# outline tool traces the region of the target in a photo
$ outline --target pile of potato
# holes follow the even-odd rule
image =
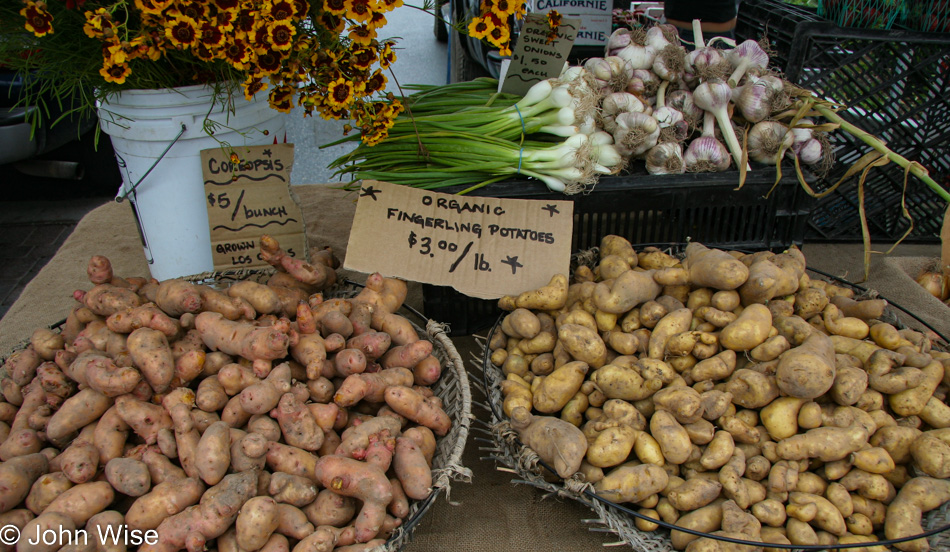
[[[322,291],[335,283],[338,263],[328,249],[315,254],[313,264],[291,258],[267,235],[261,240],[265,259],[279,269],[265,284],[245,279],[223,290],[186,281],[116,277],[107,258],[93,256],[87,269],[93,288],[73,294],[78,302],[59,332],[37,328],[28,346],[7,358],[0,373],[0,526],[16,526],[22,536],[14,547],[6,537],[0,550],[24,552],[150,550],[308,552],[368,550],[384,543],[410,513],[410,502],[427,498],[432,491],[432,463],[438,437],[447,435],[453,422],[430,387],[440,378],[443,363],[409,321],[396,312],[406,297],[406,283],[376,274],[369,276],[364,290],[350,298],[325,298]],[[27,538],[51,528],[59,537],[32,545]],[[118,541],[101,542],[100,534],[120,535]]]
[[[926,335],[881,321],[887,303],[881,299],[856,301],[851,290],[808,278],[803,255],[795,246],[780,254],[726,252],[690,242],[682,260],[651,247],[638,252],[621,236],[606,236],[600,245],[598,266],[577,268],[572,279],[557,274],[547,286],[498,300],[507,313],[489,339],[490,361],[506,374],[501,384],[502,408],[523,442],[563,478],[574,477],[592,483],[596,493],[609,501],[631,505],[648,518],[707,533],[767,544],[825,545],[867,543],[920,535],[922,515],[950,500],[950,413],[945,400],[950,380],[950,354],[935,350]],[[696,551],[761,549],[672,530],[672,546],[678,550]],[[903,551],[928,551],[927,539],[916,538],[895,545]],[[637,528],[652,532],[659,524],[637,518]],[[886,550],[882,545],[871,545],[851,550]]]

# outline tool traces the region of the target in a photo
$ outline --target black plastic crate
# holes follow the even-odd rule
[[[802,189],[792,168],[785,168],[781,182],[772,190],[776,175],[774,168],[756,166],[748,175],[744,186],[737,190],[738,176],[735,172],[653,176],[646,173],[602,178],[593,190],[585,194],[568,196],[550,191],[539,181],[506,181],[490,185],[475,191],[470,195],[525,199],[572,199],[574,203],[574,221],[572,251],[576,252],[598,246],[602,237],[609,234],[622,235],[633,243],[673,244],[693,240],[711,246],[748,250],[780,250],[803,241],[806,225],[814,200]],[[423,289],[423,305],[426,316],[450,324],[451,335],[467,335],[488,327],[498,317],[497,301],[470,298],[449,287],[425,285]],[[450,188],[443,191],[450,193],[462,190]]]
[[[780,0],[744,0],[740,5],[738,13],[735,33],[737,41],[765,39],[770,47],[770,66],[783,71],[788,63],[788,57],[796,38],[799,24],[825,21],[817,15],[816,10],[788,4]]]
[[[845,104],[848,108],[839,112],[844,119],[880,138],[899,154],[926,167],[935,181],[950,190],[950,35],[899,30],[875,31],[838,27],[824,22],[800,25],[785,71],[788,79],[817,94]],[[910,177],[904,191],[904,170],[894,163],[872,169],[865,183],[865,206],[871,239],[890,241],[898,240],[910,227],[910,223],[902,214],[902,197],[915,225],[908,240],[937,243],[946,203],[916,177]],[[858,177],[853,177],[815,205],[807,235],[809,241],[849,241],[862,239],[858,205]],[[839,180],[857,159],[873,150],[858,139],[840,131],[830,134],[837,161],[833,169],[817,186],[825,190]]]
[[[846,120],[884,140],[896,153],[927,168],[933,180],[950,190],[950,34],[900,30],[872,30],[841,27],[817,17],[817,13],[784,4],[779,0],[745,0],[741,5],[737,27],[737,39],[760,38],[764,31],[776,52],[770,64],[783,73],[788,80],[848,107],[838,113]],[[909,230],[911,222],[903,216],[902,200],[914,222],[908,241],[938,242],[945,202],[917,178],[910,176],[904,190],[904,170],[894,163],[872,169],[865,183],[865,207],[870,236],[875,241],[897,241]],[[815,205],[806,234],[808,241],[861,241],[862,235],[858,196],[859,177],[852,177]],[[839,181],[857,159],[874,150],[859,140],[841,131],[829,134],[837,162],[832,170],[815,185],[818,190],[826,190]]]

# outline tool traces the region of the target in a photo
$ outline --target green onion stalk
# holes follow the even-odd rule
[[[531,88],[524,97],[513,103],[511,95],[496,94],[492,85],[495,81],[486,79],[477,83],[460,83],[443,87],[414,86],[415,93],[406,98],[407,110],[398,117],[385,140],[374,146],[361,145],[330,164],[335,176],[348,176],[354,180],[373,179],[428,189],[465,185],[464,193],[494,182],[518,176],[531,177],[542,181],[550,189],[566,193],[577,193],[596,181],[598,174],[619,173],[622,161],[614,146],[598,137],[592,141],[575,123],[577,116],[576,107],[585,105],[586,100],[572,95],[570,87],[553,80],[542,81]],[[327,146],[357,139],[352,136]]]

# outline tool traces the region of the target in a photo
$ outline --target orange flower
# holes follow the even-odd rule
[[[27,0],[25,7],[21,9],[19,13],[26,19],[25,28],[37,37],[42,37],[54,32],[52,24],[53,17],[45,8],[45,3],[39,5],[32,0]]]
[[[198,26],[196,21],[184,15],[179,15],[173,17],[169,23],[165,28],[165,36],[175,47],[186,48],[191,47],[197,43],[199,38]]]
[[[126,78],[131,72],[131,68],[125,63],[116,63],[109,59],[107,59],[99,72],[106,82],[117,84],[122,84],[125,82]]]

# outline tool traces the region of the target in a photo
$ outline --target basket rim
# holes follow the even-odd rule
[[[438,438],[440,444],[452,440],[446,458],[439,457],[447,446],[437,446],[432,464],[441,464],[438,468],[432,467],[433,482],[432,491],[424,500],[411,500],[410,513],[388,538],[385,543],[370,550],[374,552],[393,552],[401,549],[411,541],[413,531],[423,517],[434,504],[440,494],[445,493],[447,500],[451,492],[451,481],[471,482],[472,470],[464,466],[462,458],[472,424],[472,394],[468,374],[461,356],[447,332],[447,325],[427,317],[411,306],[404,304],[398,309],[412,315],[414,319],[407,317],[415,330],[433,342],[433,351],[441,350],[445,357],[442,375],[432,387],[436,390],[445,389],[449,384],[445,374],[452,374],[451,383],[457,386],[461,401],[454,416],[450,414],[453,426],[446,435]],[[277,271],[269,267],[229,269],[207,272],[178,278],[195,283],[214,283],[226,279],[242,280],[270,275]],[[322,292],[325,297],[332,298],[336,297],[349,298],[355,296],[363,285],[347,279]],[[30,341],[27,337],[8,351],[0,353],[0,366],[14,353],[27,347]],[[62,319],[47,326],[51,331],[61,329],[66,320]]]

